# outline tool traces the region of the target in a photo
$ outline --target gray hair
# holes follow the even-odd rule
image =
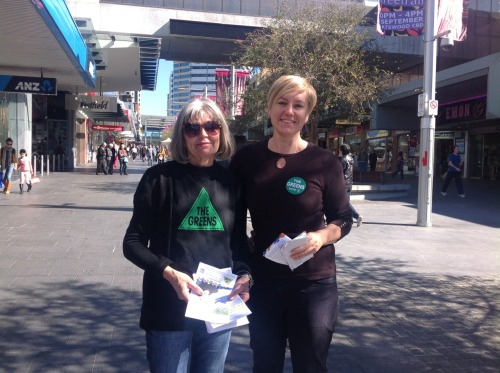
[[[189,163],[189,157],[187,153],[187,148],[183,132],[183,128],[186,123],[196,121],[203,113],[221,125],[220,138],[220,144],[216,156],[222,160],[227,160],[231,158],[235,151],[235,142],[223,114],[215,102],[209,99],[193,99],[186,104],[181,111],[178,116],[174,126],[170,148],[172,159],[180,163]]]

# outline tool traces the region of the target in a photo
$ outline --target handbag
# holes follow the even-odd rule
[[[123,159],[124,164],[125,163],[128,163],[128,158],[126,155]]]
[[[40,179],[37,177],[35,177],[31,179],[31,183],[34,184],[36,184],[40,183]]]

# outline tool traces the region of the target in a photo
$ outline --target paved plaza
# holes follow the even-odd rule
[[[465,182],[466,199],[459,199],[452,184],[447,197],[439,194],[439,181],[434,185],[432,227],[417,227],[417,179],[409,174],[404,182],[411,185],[409,196],[383,201],[352,201],[366,222],[336,245],[341,314],[329,355],[329,371],[342,373],[409,372],[500,372],[500,182],[469,180]],[[15,181],[10,195],[0,194],[0,372],[147,372],[143,332],[138,326],[141,298],[142,272],[122,256],[122,239],[131,216],[133,193],[146,166],[143,162],[130,162],[129,175],[95,175],[94,166],[77,168],[73,172],[45,174],[30,193],[20,194]],[[234,330],[225,372],[251,372],[251,355],[247,327]],[[292,372],[288,358],[285,373]]]

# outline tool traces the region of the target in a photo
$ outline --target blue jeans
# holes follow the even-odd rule
[[[14,168],[14,164],[12,162],[6,169],[3,174],[3,182],[8,181],[6,180],[10,181],[12,180],[12,176]]]
[[[148,359],[150,372],[155,373],[185,373],[189,372],[194,373],[223,373],[225,361],[230,341],[231,334],[231,330],[227,330],[211,334],[204,329],[193,331],[146,331],[147,359]]]

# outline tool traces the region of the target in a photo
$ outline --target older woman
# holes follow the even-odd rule
[[[151,372],[186,372],[190,365],[190,372],[222,372],[230,338],[230,330],[209,334],[203,321],[185,318],[189,290],[202,295],[202,289],[191,279],[200,262],[220,268],[232,267],[233,272],[243,274],[236,283],[232,296],[238,294],[246,301],[249,297],[249,278],[246,265],[238,260],[241,248],[246,244],[246,211],[238,207],[238,189],[234,176],[215,159],[230,159],[234,150],[234,141],[222,114],[214,102],[206,99],[197,99],[189,102],[181,111],[175,123],[171,146],[172,161],[153,166],[144,173],[135,193],[133,215],[124,239],[124,256],[144,270],[142,307],[140,325],[146,332],[147,356]]]
[[[272,86],[268,94],[268,113],[274,130],[271,138],[242,148],[234,157],[230,165],[244,185],[243,198],[250,212],[254,231],[254,249],[251,267],[255,281],[249,306],[252,311],[249,329],[254,362],[253,372],[283,372],[285,350],[288,338],[294,372],[326,372],[328,351],[338,313],[338,296],[336,280],[335,253],[334,243],[349,233],[353,224],[340,163],[333,153],[313,145],[301,138],[301,132],[316,104],[316,92],[306,79],[296,76],[282,76]],[[307,232],[307,242],[291,251],[291,258],[299,259],[314,255],[293,271],[288,265],[279,264],[264,257],[263,253],[282,232],[293,238],[302,232]]]

